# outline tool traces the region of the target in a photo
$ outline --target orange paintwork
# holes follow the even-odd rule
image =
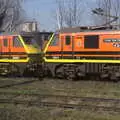
[[[47,51],[48,52],[53,52],[58,51],[56,52],[60,51],[58,52],[65,51],[63,52],[68,51],[70,52],[71,50],[71,54],[72,56],[72,51],[77,52],[91,52],[89,51],[96,52],[104,52],[102,51],[107,52],[107,51],[114,52],[118,52],[120,51],[120,47],[117,47],[113,46],[114,42],[110,42],[108,43],[109,42],[104,42],[104,39],[119,39],[120,41],[120,31],[97,31],[93,32],[94,31],[90,32],[86,32],[72,33],[59,33],[59,44],[55,46],[50,46],[49,44]],[[93,49],[84,48],[84,36],[86,35],[99,35],[99,48],[97,49],[91,48]],[[94,56],[98,57],[96,56],[116,57],[120,57],[120,54],[113,54],[115,55],[111,54],[107,55],[102,54],[98,55],[86,55],[88,54],[78,55],[78,54],[74,56]],[[69,45],[65,45],[65,36],[71,36],[71,44]],[[52,56],[60,56],[60,54],[49,54]],[[120,44],[120,42],[115,42],[116,43]],[[67,55],[62,54],[65,56]],[[46,55],[47,57],[47,54]]]
[[[2,36],[1,34],[0,39],[0,53],[1,53],[0,57],[4,57],[2,58],[7,57],[26,57],[26,55],[25,54],[21,55],[23,54],[21,53],[25,53],[25,48],[22,46],[13,46],[13,39],[14,35],[8,35]],[[4,46],[4,41],[6,38],[8,42],[7,41],[7,46]],[[18,56],[17,54],[18,52]]]

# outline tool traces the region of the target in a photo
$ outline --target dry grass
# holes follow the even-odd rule
[[[0,89],[1,92],[1,90],[12,91],[29,92],[35,93],[48,94],[53,94],[70,95],[85,96],[102,97],[106,97],[106,98],[110,97],[116,98],[120,98],[120,85],[119,83],[98,81],[81,81],[73,82],[75,81],[70,81],[56,80],[46,79],[42,81],[35,81],[34,83],[21,85],[14,86],[10,88],[4,89]]]
[[[120,119],[120,115],[119,114],[111,113],[106,113],[101,111],[101,112],[84,111],[81,111],[71,110],[56,108],[50,108],[52,109],[45,108],[39,109],[34,107],[26,108],[25,108],[21,106],[9,106],[9,109],[5,108],[4,109],[0,109],[0,120],[118,120]]]
[[[35,81],[34,83],[21,85],[14,86],[10,88],[0,89],[0,91],[4,91],[24,93],[31,93],[48,94],[69,95],[86,96],[95,97],[116,98],[120,98],[120,83],[107,82],[101,81],[103,82],[97,81],[72,81],[56,80],[46,79],[42,81]],[[86,111],[82,110],[82,111],[75,110],[71,110],[56,108],[49,108],[51,109],[45,108],[41,108],[22,106],[6,105],[2,104],[4,105],[0,105],[0,108],[3,108],[2,110],[0,109],[0,120],[120,120],[120,115],[116,113],[105,112],[101,111],[97,112],[93,111]],[[19,80],[17,81],[22,81],[25,79],[21,79],[17,78],[17,79],[13,79],[13,81],[12,82],[18,79]],[[3,78],[0,82],[0,85],[4,80]],[[6,79],[6,81],[8,80],[10,79]]]

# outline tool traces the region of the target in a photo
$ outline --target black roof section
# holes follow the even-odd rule
[[[12,36],[17,35],[24,35],[28,36],[26,35],[31,36],[37,35],[41,35],[45,34],[43,35],[48,34],[53,34],[53,32],[1,32],[0,35],[14,35]]]

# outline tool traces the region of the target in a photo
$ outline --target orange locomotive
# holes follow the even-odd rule
[[[104,31],[94,31],[74,32],[65,32],[57,34],[52,36],[45,49],[44,50],[45,55],[44,59],[48,68],[49,69],[53,69],[52,75],[60,77],[65,77],[68,79],[74,79],[74,78],[94,75],[104,78],[119,79],[120,75],[120,31],[114,30],[106,31],[102,30]]]
[[[24,33],[11,33],[13,34],[2,33],[0,36],[0,74],[5,75],[15,74],[18,75],[28,74],[32,73],[32,75],[39,76],[40,74],[42,55],[40,49],[35,40],[36,39],[34,35]]]

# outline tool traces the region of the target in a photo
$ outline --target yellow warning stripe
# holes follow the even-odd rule
[[[79,60],[73,59],[47,59],[45,56],[44,58],[45,62],[58,63],[120,63],[120,60],[92,60],[88,59],[90,60],[84,59]]]
[[[15,63],[13,62],[20,63],[25,63],[29,61],[29,58],[25,59],[0,59],[0,62],[8,62]]]
[[[53,34],[48,42],[45,47],[43,51],[43,53],[46,53],[47,50],[49,45],[53,39],[54,35],[55,34]]]

